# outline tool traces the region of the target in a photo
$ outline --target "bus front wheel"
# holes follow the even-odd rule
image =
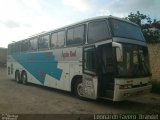
[[[22,72],[21,79],[22,77],[22,82],[23,84],[27,84],[27,73],[26,72]]]
[[[75,84],[74,88],[75,94],[78,98],[82,98],[83,94],[83,89],[82,82],[82,78],[78,78]]]

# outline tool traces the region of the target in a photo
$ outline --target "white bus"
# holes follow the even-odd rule
[[[130,21],[111,16],[105,16],[101,17],[98,17],[86,20],[67,26],[54,30],[39,34],[33,36],[17,42],[12,43],[8,45],[7,69],[7,73],[10,79],[14,79],[19,83],[27,84],[27,82],[58,89],[72,92],[79,98],[83,97],[92,99],[103,98],[115,101],[125,100],[133,96],[145,94],[151,90],[151,75],[149,61],[148,48],[145,40],[141,31],[140,27]]]

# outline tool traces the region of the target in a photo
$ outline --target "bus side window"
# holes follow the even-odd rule
[[[82,44],[84,40],[84,25],[80,25],[82,26],[75,27],[74,32],[74,36],[75,44]]]
[[[74,40],[73,36],[74,30],[73,28],[69,29],[68,28],[67,35],[67,39],[66,44],[69,45],[70,45],[74,44]]]
[[[11,44],[9,44],[8,47],[8,52],[7,50],[9,56],[11,53]]]
[[[105,40],[109,38],[110,38],[109,32],[107,24],[108,23],[104,20],[100,20],[102,21],[96,21],[89,23],[88,30],[88,43],[93,43],[98,41]]]
[[[28,40],[23,40],[21,43],[21,52],[24,52],[29,50],[30,48],[30,41]]]
[[[57,33],[52,33],[51,36],[51,48],[55,48],[56,47],[57,37],[58,39],[57,34]]]
[[[38,47],[40,50],[43,49],[49,49],[49,39],[50,37],[48,33],[47,35],[45,35],[41,37],[40,38],[38,41]]]
[[[18,43],[15,43],[15,53],[19,53],[20,51],[20,42],[16,42]]]
[[[38,42],[37,44],[38,40],[37,42],[38,38],[34,38],[30,40],[30,45],[31,43],[30,50],[32,51],[36,51],[38,48]]]
[[[56,43],[56,47],[58,47],[59,48],[64,47],[65,35],[65,31],[62,31],[58,32],[58,38]]]
[[[14,42],[11,46],[11,52],[12,54],[15,53],[15,44]]]
[[[83,44],[84,38],[84,25],[79,25],[81,26],[78,26],[74,28],[68,29],[67,34],[67,45],[69,46],[74,45],[78,45]]]

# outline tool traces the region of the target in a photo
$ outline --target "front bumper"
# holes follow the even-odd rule
[[[136,88],[126,89],[122,89],[122,90],[117,88],[114,93],[114,96],[113,101],[119,101],[126,100],[131,97],[142,95],[150,92],[152,87],[152,85],[149,85],[145,86]]]

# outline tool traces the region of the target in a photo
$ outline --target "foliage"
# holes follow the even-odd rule
[[[125,19],[127,19],[137,24],[141,27],[143,34],[145,38],[148,43],[160,43],[160,22],[156,22],[158,21],[156,19],[152,20],[151,19],[149,16],[142,14],[141,14],[138,10],[136,14],[135,12],[135,14],[131,12]],[[152,29],[153,28],[155,29]]]
[[[160,33],[157,31],[155,31],[148,29],[144,30],[142,30],[142,31],[147,43],[160,43]]]

